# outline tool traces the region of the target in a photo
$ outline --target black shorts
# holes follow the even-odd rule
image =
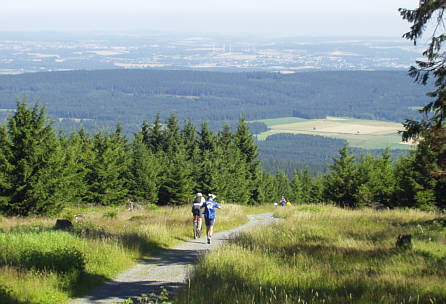
[[[206,226],[214,226],[215,220],[216,219],[211,219],[205,218],[205,222]]]
[[[193,216],[199,216],[201,218],[202,216],[202,212],[203,214],[202,208],[199,206],[193,206],[192,209]]]

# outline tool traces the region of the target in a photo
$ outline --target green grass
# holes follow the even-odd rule
[[[153,255],[178,243],[192,238],[192,218],[190,206],[178,207],[158,207],[152,205],[134,212],[127,211],[124,207],[105,207],[76,208],[64,210],[60,216],[71,219],[80,212],[86,218],[73,226],[73,231],[57,231],[53,229],[55,218],[34,217],[28,218],[0,217],[0,304],[17,303],[64,303],[75,297],[83,295],[131,266],[139,259]],[[222,204],[222,209],[217,211],[219,220],[216,231],[226,230],[246,223],[249,208],[228,204]]]
[[[284,219],[278,223],[260,229],[258,227],[240,235],[230,243],[207,255],[198,263],[187,287],[183,289],[177,300],[178,303],[446,303],[446,297],[446,216],[412,210],[398,210],[379,212],[368,209],[352,211],[329,206],[315,205],[284,207],[278,207],[275,215]],[[395,247],[396,237],[401,233],[410,233],[413,237],[413,249],[402,250]]]
[[[343,134],[339,135],[326,136],[330,137],[342,139],[346,139],[350,146],[365,149],[383,149],[387,147],[391,149],[398,149],[409,150],[413,148],[411,145],[401,144],[401,135],[397,134],[381,135],[347,134]]]

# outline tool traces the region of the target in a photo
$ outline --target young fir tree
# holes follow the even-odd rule
[[[197,142],[196,135],[196,127],[193,125],[191,120],[184,122],[184,126],[181,132],[182,137],[188,160],[192,160],[194,157],[198,152]]]
[[[300,186],[301,190],[301,201],[304,203],[310,203],[314,202],[313,193],[313,180],[310,173],[308,169],[304,169],[306,170],[300,172],[299,177]]]
[[[224,188],[224,185],[221,184],[222,180],[218,177],[224,174],[220,165],[220,160],[215,151],[212,153],[209,151],[204,151],[200,165],[200,173],[198,181],[198,189],[201,189],[201,192],[206,193],[218,193],[219,188]]]
[[[155,154],[163,150],[164,145],[164,141],[163,126],[162,126],[159,113],[157,113],[155,121],[153,125],[151,126],[149,134],[148,146],[152,151]]]
[[[3,206],[7,206],[9,203],[9,196],[12,191],[12,186],[13,188],[11,177],[13,167],[12,166],[9,161],[12,159],[11,143],[8,134],[6,126],[0,125],[0,210],[4,209]]]
[[[234,137],[234,141],[244,158],[248,166],[251,177],[255,178],[258,167],[260,163],[257,158],[258,158],[257,146],[256,145],[253,137],[250,133],[249,128],[244,117],[239,119],[239,123]]]
[[[209,126],[208,121],[205,121],[202,125],[200,131],[198,132],[198,136],[197,141],[198,147],[202,156],[202,158],[207,150],[210,154],[211,153],[215,152],[216,146],[216,139],[213,133],[209,128]]]
[[[324,183],[324,196],[327,200],[335,202],[338,205],[342,207],[358,207],[358,203],[356,198],[358,189],[357,179],[357,173],[354,154],[348,151],[348,147],[346,144],[339,152],[341,157],[337,158],[334,158],[334,163],[330,166],[330,170],[326,176]]]
[[[290,183],[291,191],[290,200],[294,203],[298,204],[303,203],[302,194],[302,190],[299,173],[295,170],[294,170],[292,179],[291,179]]]
[[[378,169],[377,161],[374,155],[367,153],[369,154],[361,154],[356,166],[356,173],[357,183],[359,186],[358,191],[356,197],[360,205],[369,205],[373,202],[375,202],[375,194],[376,188],[379,183],[377,179],[379,175],[374,172]]]
[[[144,120],[142,124],[141,129],[139,133],[141,134],[141,139],[142,143],[144,143],[148,149],[151,149],[150,140],[150,136],[151,128],[150,123],[146,120]]]
[[[381,155],[380,159],[377,159],[376,168],[373,172],[373,178],[367,183],[375,182],[369,187],[373,189],[374,197],[373,196],[374,201],[379,202],[388,206],[392,206],[393,202],[392,199],[394,195],[395,187],[395,178],[393,169],[390,149],[387,148]]]
[[[166,122],[166,127],[163,131],[163,151],[167,153],[168,156],[172,156],[177,153],[183,143],[182,144],[182,140],[180,128],[176,116],[172,113],[169,117]]]
[[[2,189],[2,195],[8,199],[3,199],[1,208],[5,213],[13,215],[21,215],[51,213],[57,211],[64,199],[64,193],[63,189],[64,179],[62,167],[63,161],[63,156],[61,148],[47,116],[45,114],[45,107],[40,108],[38,103],[31,108],[28,107],[25,100],[21,101],[17,100],[17,111],[8,120],[8,139],[5,138],[5,134],[2,135],[3,165],[9,172],[8,177],[2,184],[9,187]]]
[[[217,143],[216,152],[218,160],[217,181],[219,197],[226,201],[242,204],[246,204],[249,202],[251,195],[251,181],[245,177],[248,175],[248,169],[244,158],[234,142],[234,135],[230,130],[230,126],[226,123],[223,131],[218,133],[216,140]]]
[[[434,164],[432,160],[435,159],[434,152],[429,148],[427,144],[420,143],[418,146],[416,151],[409,156],[402,156],[395,166],[394,172],[396,181],[395,185],[394,202],[400,206],[422,208],[420,209],[430,210],[434,208],[437,200],[436,191],[438,180],[430,174]]]
[[[154,154],[149,150],[144,142],[144,132],[136,134],[133,142],[131,154],[132,156],[130,161],[126,187],[129,191],[129,195],[133,200],[154,203],[158,202],[158,195],[160,183],[159,175],[161,170],[160,164]]]
[[[124,177],[127,169],[126,164],[127,155],[123,139],[118,132],[111,134],[104,134],[102,130],[94,136],[93,144],[94,158],[89,169],[87,177],[89,188],[87,196],[87,200],[92,203],[106,205],[117,204],[124,201],[127,191],[124,186],[125,181]]]
[[[183,205],[188,203],[195,187],[194,181],[191,175],[192,172],[191,167],[191,163],[186,160],[186,153],[183,146],[180,146],[180,148],[176,154],[170,159],[168,164],[165,168],[164,176],[159,192],[159,204],[166,205]]]
[[[260,169],[259,167],[257,177],[258,175],[259,202],[262,203],[270,203],[275,201],[279,198],[280,194],[276,192],[275,185],[275,180],[274,176],[271,175],[261,168]]]
[[[254,204],[259,202],[259,194],[257,176],[257,169],[260,163],[257,159],[258,158],[257,147],[254,142],[254,137],[249,133],[249,128],[244,117],[240,118],[238,127],[234,136],[234,143],[241,153],[242,157],[246,163],[247,171],[246,179],[250,182],[250,203]]]
[[[311,197],[311,202],[315,203],[319,203],[323,202],[324,198],[323,196],[324,186],[324,179],[323,174],[319,174],[314,178],[312,180],[312,184],[313,184],[312,188]]]
[[[278,171],[276,174],[275,178],[276,182],[275,181],[276,186],[276,190],[279,195],[279,198],[284,195],[288,202],[289,201],[291,196],[292,196],[292,191],[291,187],[290,182],[284,171]]]
[[[85,197],[88,189],[87,184],[85,179],[87,174],[87,165],[91,158],[91,150],[85,151],[83,142],[79,134],[71,133],[69,139],[62,134],[59,135],[60,146],[63,147],[64,157],[62,166],[65,178],[63,188],[65,191],[65,201],[69,204],[77,204],[82,203],[83,198]]]

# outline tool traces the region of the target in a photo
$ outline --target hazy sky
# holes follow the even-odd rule
[[[400,36],[409,29],[408,23],[402,21],[398,11],[400,7],[413,8],[417,6],[419,0],[322,0],[316,1],[286,0],[88,0],[1,0],[0,19],[0,31],[31,30],[59,31],[74,30],[110,30],[114,31],[143,30],[150,30],[184,32],[246,33],[320,36],[333,35],[341,36],[358,35]]]

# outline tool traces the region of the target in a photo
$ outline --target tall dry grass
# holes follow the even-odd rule
[[[206,256],[198,263],[188,285],[178,298],[178,303],[446,303],[446,218],[440,215],[413,210],[396,210],[379,212],[368,209],[358,210],[346,210],[331,206],[311,205],[293,207],[278,207],[275,213],[282,221],[264,228],[255,228],[239,236],[229,244]],[[395,248],[396,237],[401,233],[413,235],[413,248],[404,250]]]
[[[55,218],[35,217],[31,218],[1,217],[0,222],[0,303],[63,303],[74,297],[82,295],[131,266],[139,259],[155,254],[182,241],[192,238],[192,215],[190,206],[180,207],[159,207],[152,205],[130,212],[123,207],[94,207],[65,209],[60,216],[74,221],[75,214],[82,214],[83,218],[73,225],[72,231],[54,231]],[[246,209],[238,205],[223,204],[222,209],[217,211],[218,223],[216,231],[234,227],[247,222]]]

